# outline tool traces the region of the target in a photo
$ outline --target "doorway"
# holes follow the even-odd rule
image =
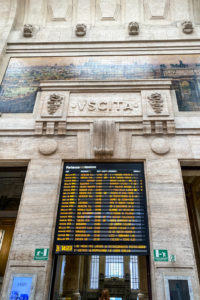
[[[200,167],[182,167],[183,176],[183,180],[185,189],[186,199],[187,204],[190,223],[193,242],[196,261],[199,279],[200,281]]]
[[[72,300],[98,300],[102,290],[107,289],[109,292],[111,300],[123,300],[127,299],[134,300],[138,299],[138,294],[144,297],[140,299],[150,299],[150,293],[148,289],[148,261],[146,256],[131,256],[111,255],[107,256],[89,255],[81,255],[83,256],[75,255],[57,255],[56,262],[54,285],[51,300],[65,299]]]
[[[11,244],[16,220],[22,192],[26,173],[26,167],[0,167],[0,292],[2,285],[7,263]]]

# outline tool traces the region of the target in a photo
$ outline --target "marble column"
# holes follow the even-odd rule
[[[140,293],[143,294],[145,296],[148,296],[148,292],[147,277],[147,272],[146,257],[144,256],[138,256],[139,275],[139,285]],[[141,294],[141,299],[143,299],[143,298],[146,299],[145,297],[142,298],[142,296]]]
[[[63,296],[67,297],[71,297],[74,300],[80,300],[79,284],[80,276],[80,256],[72,255],[68,256],[67,256],[65,268],[65,273],[63,283]]]

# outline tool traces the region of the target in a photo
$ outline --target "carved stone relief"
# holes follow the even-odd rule
[[[163,134],[175,134],[175,126],[173,110],[172,103],[171,94],[169,90],[150,90],[148,91],[141,91],[143,104],[143,131],[145,135],[150,135],[154,134],[158,135]]]
[[[67,21],[71,18],[73,6],[72,0],[58,0],[60,1],[54,0],[48,0],[48,6],[51,20],[54,21]]]
[[[64,92],[65,91],[53,93],[49,91],[45,91],[43,92],[38,94],[36,104],[37,102],[36,108],[37,106],[37,114],[35,128],[35,132],[37,135],[41,135],[45,134],[48,135],[52,135],[56,134],[61,135],[66,134],[66,123],[68,103],[69,97],[69,93],[68,91]]]
[[[115,125],[114,121],[108,120],[95,120],[93,126],[93,147],[95,156],[112,156],[114,151],[115,131]]]
[[[51,92],[53,93],[43,94],[42,104],[41,117],[45,118],[49,118],[54,117],[61,118],[63,114],[63,108],[65,100],[65,95],[62,93],[55,93]]]
[[[23,28],[23,36],[26,37],[32,37],[33,35],[34,28],[33,25],[29,24],[25,24]]]
[[[194,28],[193,27],[193,23],[190,21],[186,21],[182,23],[182,27],[183,33],[188,34],[194,33],[193,32]]]
[[[52,139],[48,139],[46,140],[41,142],[38,149],[41,154],[46,155],[50,155],[56,152],[58,145],[56,141]]]
[[[77,24],[76,27],[76,31],[75,29],[76,36],[81,37],[86,35],[86,25],[84,24]]]
[[[49,114],[50,115],[54,115],[61,105],[63,101],[63,97],[57,94],[53,94],[49,96],[51,97],[50,98],[48,102],[47,103],[47,110]]]
[[[169,12],[170,3],[169,0],[144,0],[145,9],[150,19],[165,19],[167,16]]]
[[[118,17],[120,12],[120,0],[97,0],[97,10],[99,14],[100,20],[104,21],[109,20],[114,21],[112,20],[117,20]]]
[[[139,33],[139,24],[136,22],[130,22],[128,26],[128,29],[129,35],[138,35]]]
[[[175,123],[170,89],[171,81],[167,79],[161,80],[146,80],[115,82],[110,82],[106,81],[104,85],[101,81],[97,82],[79,81],[65,81],[45,82],[40,85],[41,90],[38,94],[34,114],[36,115],[35,132],[38,135],[66,135],[67,119],[71,125],[67,128],[81,127],[84,122],[84,128],[89,130],[89,124],[94,123],[90,134],[93,134],[94,150],[95,155],[111,155],[114,150],[114,138],[115,132],[113,122],[117,123],[122,130],[136,130],[146,135],[154,135],[175,134]]]
[[[155,113],[159,114],[162,113],[163,109],[163,102],[164,102],[162,98],[162,95],[158,93],[152,93],[154,94],[150,94],[152,95],[148,97],[149,102],[151,106]]]
[[[70,116],[99,116],[103,117],[120,116],[123,114],[123,116],[142,116],[141,101],[141,97],[140,93],[131,93],[127,94],[117,92],[119,93],[87,93],[81,94],[75,93],[70,95],[69,108],[68,112]]]
[[[170,92],[168,91],[157,90],[152,91],[154,90],[150,91],[143,91],[141,92],[143,101],[143,113],[148,117],[154,117],[158,116],[163,117],[168,117],[170,113],[168,108],[172,109],[171,99]]]
[[[163,138],[157,138],[152,141],[151,146],[152,151],[156,153],[157,154],[162,155],[167,154],[170,150],[170,146],[167,140]]]

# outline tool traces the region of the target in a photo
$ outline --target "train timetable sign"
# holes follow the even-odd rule
[[[54,249],[56,254],[101,254],[146,255],[149,253],[148,232],[145,191],[144,172],[142,163],[77,163],[72,164],[65,163],[64,168],[62,184],[57,220]]]

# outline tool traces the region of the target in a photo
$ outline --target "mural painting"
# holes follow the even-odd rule
[[[200,55],[152,55],[150,56],[129,56],[125,57],[115,56],[91,57],[38,57],[16,58],[11,58],[0,87],[0,112],[5,113],[29,113],[33,112],[34,104],[40,81],[47,80],[73,80],[77,79],[86,80],[115,80],[156,79],[163,78],[172,79],[173,84],[172,87],[176,92],[179,111],[200,111]]]

